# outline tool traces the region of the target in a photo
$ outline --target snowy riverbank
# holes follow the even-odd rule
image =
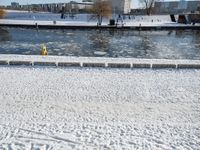
[[[50,21],[32,20],[15,20],[5,19],[1,19],[0,21],[0,25],[17,25],[21,26],[26,25],[34,25],[35,27],[36,23],[38,26],[52,26],[56,27],[65,26],[84,27],[84,26],[89,27],[93,27],[97,26],[97,23],[94,21],[57,21]],[[139,20],[141,21],[124,21],[122,25],[120,22],[117,26],[118,27],[155,27],[199,27],[200,25],[200,24],[193,25],[189,24],[185,25],[187,24],[174,23],[169,21],[159,21],[155,20],[154,22]],[[109,22],[103,22],[102,25],[102,27],[107,26],[109,26]],[[99,27],[101,27],[100,25]]]
[[[63,150],[68,149],[131,149],[198,149],[200,140],[200,117],[199,113],[200,107],[200,70],[171,70],[165,69],[161,70],[143,69],[123,69],[69,68],[68,69],[51,67],[28,67],[18,66],[12,67],[4,66],[0,66],[0,125],[0,149],[59,149]],[[57,57],[53,56],[49,57],[29,56],[0,55],[0,59],[8,60],[67,61],[87,61],[93,62],[97,60],[115,62],[124,62],[125,59],[90,58]],[[127,62],[134,60],[141,63],[145,60],[130,59],[126,59]],[[166,62],[168,60],[148,60],[151,62]],[[190,62],[190,60],[178,60],[183,63]]]
[[[8,12],[5,19],[1,19],[0,21],[0,25],[9,25],[34,26],[36,25],[41,27],[44,26],[51,26],[52,28],[61,27],[96,27],[97,25],[97,20],[91,19],[91,14],[77,14],[72,17],[71,17],[67,15],[65,19],[60,19],[60,14],[48,13],[39,13],[27,12],[13,11],[8,11]],[[133,27],[131,28],[138,27],[199,27],[200,25],[200,24],[193,25],[187,24],[188,25],[171,22],[170,15],[162,15],[142,16],[131,15],[129,16],[124,16],[119,19],[117,15],[113,15],[113,17],[117,23],[117,27],[122,27],[122,26],[126,28]],[[103,19],[102,26],[99,27],[108,27],[109,25],[109,19]],[[177,18],[179,16],[175,16],[177,20]],[[116,27],[114,26],[109,26],[112,27]],[[116,21],[119,20],[118,22]]]

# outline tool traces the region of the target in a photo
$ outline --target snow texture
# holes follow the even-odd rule
[[[37,22],[37,25],[42,25],[63,26],[88,26],[88,27],[97,25],[97,20],[93,20],[89,19],[91,18],[90,14],[76,14],[75,17],[68,17],[65,19],[60,19],[60,14],[44,13],[33,13],[10,11],[12,12],[8,12],[8,14],[6,17],[6,19],[2,19],[0,20],[0,24],[4,24],[25,25],[35,25]],[[122,26],[127,27],[137,27],[139,26],[146,27],[159,26],[157,27],[164,26],[170,26],[174,27],[181,26],[193,26],[195,25],[188,25],[171,22],[170,15],[162,15],[142,16],[130,16],[130,18],[126,16],[124,16],[124,18],[119,19],[117,14],[112,17],[115,18],[116,22],[120,28]],[[104,26],[109,24],[109,20],[108,19],[104,19],[102,23]],[[199,23],[194,26],[198,26],[200,25]],[[177,16],[175,16],[176,18],[177,20]]]
[[[200,70],[172,70],[126,69],[92,69],[70,68],[66,69],[46,67],[6,67],[0,66],[0,149],[21,149],[44,150],[57,149],[61,150],[72,149],[98,149],[102,150],[113,149],[119,150],[126,149],[155,149],[199,149],[200,139]]]
[[[37,25],[44,25],[63,26],[96,26],[97,24],[96,22],[92,21],[56,21],[56,25],[54,22],[55,21],[49,21],[31,20],[15,20],[5,19],[1,19],[0,22],[0,24],[5,24],[22,25],[35,25],[37,22]],[[136,27],[141,26],[145,27],[152,26],[195,26],[193,25],[188,25],[176,23],[168,22],[157,22],[139,21],[129,21],[127,22],[123,22],[123,26],[127,26]],[[107,25],[110,23],[108,22],[103,22],[102,25]],[[120,26],[122,26],[122,24],[117,25]]]

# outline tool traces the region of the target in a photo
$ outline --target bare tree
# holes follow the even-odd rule
[[[97,19],[97,24],[100,25],[102,24],[103,18],[110,18],[112,15],[112,5],[110,0],[96,0],[94,4],[93,5],[93,6],[90,11],[92,14],[91,19]]]
[[[156,1],[158,0],[140,0],[140,4],[141,2],[142,6],[143,4],[146,11],[146,14],[149,15],[152,13],[153,6],[155,2]]]
[[[2,9],[0,9],[0,19],[4,18],[5,14],[6,14],[4,10]]]

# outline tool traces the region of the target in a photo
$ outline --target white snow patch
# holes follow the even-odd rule
[[[134,70],[106,69],[72,69],[46,68],[40,67],[36,68],[32,67],[4,67],[0,66],[0,73],[0,148],[25,149],[37,148],[44,149],[128,149],[199,149],[200,133],[200,87],[200,70],[152,70],[138,69]],[[41,57],[40,59],[49,59],[55,57]],[[3,57],[1,54],[0,58],[9,58],[10,56]],[[17,56],[22,58],[25,56]],[[37,58],[31,56],[29,58]]]

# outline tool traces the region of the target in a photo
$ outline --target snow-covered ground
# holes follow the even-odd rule
[[[72,149],[96,149],[101,150],[114,149],[118,150],[127,149],[163,149],[199,149],[200,139],[200,70],[160,70],[138,69],[134,70],[126,69],[80,69],[70,68],[66,69],[46,67],[6,67],[0,66],[0,149],[31,149],[44,150],[57,149],[61,150]]]
[[[0,24],[4,24],[21,25],[35,25],[37,22],[37,25],[45,25],[62,26],[96,26],[97,24],[97,22],[93,21],[56,21],[56,24],[54,21],[50,21],[32,20],[17,20],[5,19],[1,19],[0,22]],[[184,24],[180,24],[167,21],[160,22],[160,21],[151,22],[145,21],[124,21],[123,23],[121,21],[118,25],[118,26],[122,26],[122,23],[125,28],[130,26],[132,27],[145,26],[145,27],[152,26],[187,26]],[[104,25],[104,26],[109,24],[109,22],[106,22],[106,21],[101,24]],[[194,26],[192,25],[186,25],[189,26]]]
[[[91,15],[89,14],[77,14],[73,17],[70,17],[70,16],[66,14],[66,19],[62,19],[60,18],[60,14],[46,13],[33,13],[31,12],[29,13],[25,11],[8,11],[6,18],[7,19],[2,19],[0,20],[0,24],[5,24],[26,25],[35,25],[36,23],[39,25],[43,25],[64,26],[96,26],[97,24],[97,20],[91,20]],[[139,16],[131,15],[130,17],[128,16],[124,16],[119,19],[124,21],[120,21],[118,22],[118,26],[122,26],[122,24],[126,27],[135,27],[142,26],[146,27],[157,26],[194,26],[192,25],[188,25],[175,23],[171,22],[170,16],[168,15],[161,15],[143,16]],[[104,19],[102,23],[102,25],[106,25],[110,24],[108,19]],[[116,21],[119,15],[113,15],[113,19],[114,17]],[[200,24],[196,24],[195,26],[199,26]],[[176,18],[177,20],[177,15]]]
[[[5,19],[1,19],[0,22],[0,24],[5,25],[3,24],[18,25],[36,25],[34,24],[41,25],[59,26],[93,26],[97,26],[97,22],[93,21],[50,21],[32,20],[17,20]],[[128,21],[119,22],[117,26],[120,27],[122,26],[127,27],[161,27],[169,27],[167,26],[174,27],[178,27],[176,26],[185,27],[192,26],[192,27],[196,26],[200,26],[198,23],[194,25],[190,24],[185,24],[175,23],[168,21],[159,21],[155,20],[154,22],[146,21],[141,21],[143,20],[137,21],[130,21],[132,20]],[[104,21],[103,23],[102,21],[102,26],[106,26],[109,25],[109,22]]]

